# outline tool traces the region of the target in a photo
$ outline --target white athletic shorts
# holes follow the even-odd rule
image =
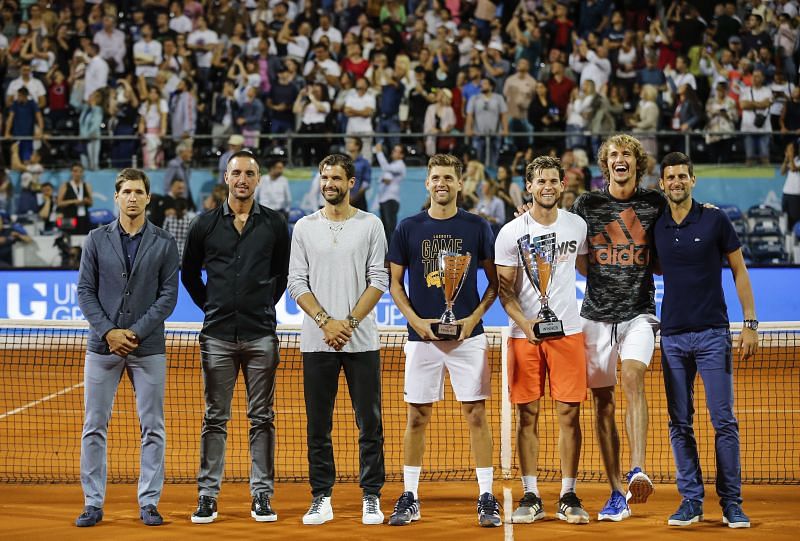
[[[600,322],[581,318],[586,350],[587,366],[587,381],[589,389],[615,386],[617,382],[617,360],[636,360],[649,367],[655,346],[655,335],[658,325],[658,319],[652,314],[641,314],[629,320],[618,323]]]
[[[491,391],[490,381],[491,375],[488,360],[488,341],[484,333],[461,341],[408,341],[404,348],[406,358],[405,367],[404,399],[406,403],[418,404],[433,403],[444,399],[444,386],[445,368],[449,374],[451,385],[457,400],[461,402],[479,401],[489,398]]]

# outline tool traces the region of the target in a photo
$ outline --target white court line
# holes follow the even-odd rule
[[[80,387],[84,387],[84,381],[66,388],[59,391],[28,403],[20,407],[8,411],[0,415],[0,420],[5,418],[22,412],[59,396],[66,394]]]
[[[514,536],[513,525],[512,521],[513,503],[512,491],[510,487],[507,486],[503,488],[504,527],[504,541],[514,541]]]

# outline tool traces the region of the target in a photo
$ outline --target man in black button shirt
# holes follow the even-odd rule
[[[227,199],[219,208],[196,217],[191,225],[183,257],[182,281],[196,305],[205,311],[205,317],[200,342],[206,408],[201,434],[200,468],[198,475],[199,500],[197,509],[191,518],[193,523],[211,523],[217,516],[216,502],[222,479],[227,434],[226,426],[231,414],[231,401],[239,369],[244,372],[248,399],[249,437],[252,462],[250,484],[252,499],[251,517],[260,522],[271,522],[278,518],[269,505],[274,489],[274,454],[275,434],[273,406],[276,370],[279,360],[275,305],[283,294],[287,283],[289,242],[287,225],[281,213],[255,203],[254,194],[260,179],[260,167],[254,155],[246,151],[238,151],[228,161],[225,180],[230,192]],[[201,279],[201,268],[207,270],[206,284]]]

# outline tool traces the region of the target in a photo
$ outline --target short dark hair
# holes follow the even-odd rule
[[[261,166],[256,155],[250,151],[244,149],[238,151],[231,155],[227,162],[226,167],[235,158],[248,158],[253,159],[256,163],[257,167],[260,172]]]
[[[427,171],[428,176],[432,168],[437,166],[446,167],[453,167],[454,169],[456,178],[461,179],[463,175],[463,171],[464,167],[462,162],[456,157],[450,154],[435,154],[428,160]]]
[[[564,181],[565,172],[559,158],[544,155],[536,158],[527,165],[525,172],[525,184],[532,182],[536,173],[546,169],[556,169],[558,172],[560,181]]]
[[[693,169],[693,162],[687,155],[681,152],[671,152],[664,156],[661,162],[660,169],[660,178],[664,179],[664,171],[666,167],[681,165],[687,165],[689,174],[692,178],[694,176]]]
[[[150,192],[150,182],[149,178],[145,172],[139,169],[131,168],[124,168],[117,175],[115,183],[115,193],[118,193],[124,183],[128,181],[142,181],[145,187],[145,191],[148,195]]]
[[[356,145],[359,151],[363,149],[363,140],[359,137],[350,137],[350,138]]]
[[[343,168],[348,179],[355,177],[355,168],[353,160],[348,155],[336,153],[338,154],[332,154],[327,156],[320,161],[318,170],[321,175],[324,168],[327,167],[339,166]]]

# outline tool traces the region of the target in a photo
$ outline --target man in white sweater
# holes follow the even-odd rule
[[[322,209],[297,221],[293,232],[288,281],[288,292],[306,314],[303,321],[300,346],[303,357],[304,389],[307,419],[309,475],[313,498],[309,509],[302,519],[304,524],[322,524],[333,519],[331,498],[335,477],[334,453],[331,438],[334,402],[338,390],[339,372],[344,368],[353,407],[359,423],[360,485],[363,491],[362,524],[382,524],[385,517],[380,509],[380,492],[385,480],[381,410],[380,342],[373,309],[388,287],[388,272],[385,266],[386,242],[381,222],[373,215],[350,206],[350,190],[355,182],[355,167],[350,156],[334,154],[326,157],[319,163],[320,189],[325,201]]]

